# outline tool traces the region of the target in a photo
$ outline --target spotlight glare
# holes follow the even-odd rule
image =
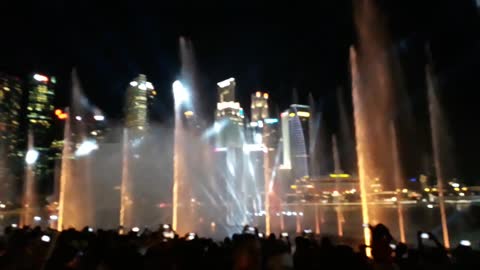
[[[131,81],[130,84],[132,87],[136,87],[138,84],[139,83],[135,81]]]
[[[84,156],[88,155],[93,151],[98,149],[98,146],[95,141],[92,141],[89,140],[85,141],[79,146],[75,152],[75,156]]]
[[[460,243],[460,245],[470,247],[471,246],[471,242],[468,240],[461,240]]]
[[[37,160],[39,156],[39,152],[37,150],[31,149],[32,150],[28,150],[26,154],[25,160],[28,165],[30,165],[34,164]]]
[[[94,115],[94,120],[99,121],[104,121],[105,120],[105,116],[101,115]]]
[[[46,243],[50,242],[50,237],[47,235],[43,235],[41,238],[41,240],[44,242],[48,242]]]
[[[188,101],[190,97],[190,95],[188,91],[184,86],[179,80],[176,80],[173,84],[172,86],[175,103],[175,104],[180,105]]]

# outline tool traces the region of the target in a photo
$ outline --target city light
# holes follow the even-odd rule
[[[34,74],[33,77],[36,81],[43,82],[48,82],[49,78],[48,80],[48,77],[45,76],[40,74]]]
[[[348,178],[351,176],[348,174],[330,174],[329,176],[332,178]]]
[[[153,84],[150,82],[146,82],[146,87],[149,89],[154,89]]]
[[[56,109],[54,112],[58,119],[63,120],[67,119],[68,118],[68,114],[65,112],[64,112],[60,109]]]
[[[139,227],[133,227],[132,230],[132,232],[139,232],[140,231]]]
[[[41,241],[49,243],[47,242],[50,242],[51,239],[50,238],[48,235],[44,235],[41,237]]]
[[[461,240],[460,243],[460,245],[464,246],[469,247],[471,246],[471,242],[468,240]]]
[[[236,80],[234,78],[230,78],[228,79],[217,83],[217,85],[218,87],[223,88],[228,86],[233,82]]]
[[[145,83],[139,83],[141,84],[137,87],[142,90],[147,90],[147,87]]]
[[[175,103],[178,106],[188,101],[190,97],[190,95],[188,91],[184,86],[179,80],[176,80],[173,84],[172,86]]]
[[[428,204],[427,207],[427,208],[432,209],[434,208],[432,204]]]
[[[56,215],[50,215],[49,219],[50,217],[50,220],[55,220],[53,221],[58,220],[58,216]]]
[[[105,120],[105,116],[101,115],[94,115],[94,120],[99,121],[104,121]]]
[[[12,224],[11,225],[12,228],[17,228],[18,226],[18,225],[14,223]]]
[[[85,141],[79,146],[75,152],[75,156],[79,157],[88,155],[93,151],[98,149],[98,146],[95,141],[92,141],[89,140]]]
[[[76,118],[76,120],[80,121],[83,119],[81,118],[83,117],[79,116],[74,117]]]
[[[34,216],[34,219],[33,217],[34,221],[38,221],[37,222],[42,220],[42,218],[38,216]]]
[[[2,203],[0,203],[0,208],[4,209],[5,207],[6,209],[6,205]]]
[[[243,150],[245,153],[252,152],[259,152],[261,151],[266,152],[269,150],[264,146],[266,145],[260,144],[244,144],[243,146]]]
[[[450,185],[455,188],[459,188],[460,186],[460,184],[459,183],[451,182],[450,181]]]
[[[131,81],[130,84],[133,88],[134,87],[138,86],[138,82],[135,81]]]
[[[188,111],[184,112],[184,114],[186,117],[190,117],[194,115],[194,112],[192,111]]]
[[[35,164],[39,156],[39,152],[37,150],[33,149],[27,151],[25,159],[26,163],[29,165]]]
[[[298,110],[297,115],[300,117],[306,117],[306,118],[310,117],[310,113],[309,112],[299,111]]]
[[[264,93],[264,96],[263,94],[264,99],[268,99],[269,97],[268,93]]]
[[[276,118],[266,118],[268,119],[264,119],[265,124],[272,124],[277,123],[280,121]]]
[[[231,101],[229,102],[223,102],[217,103],[217,110],[232,109],[237,110],[241,110],[240,103]]]
[[[257,91],[256,93],[256,97],[261,97],[261,92]]]

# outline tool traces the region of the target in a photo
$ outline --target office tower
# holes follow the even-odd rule
[[[146,76],[141,73],[137,78],[130,82],[130,85],[127,90],[126,100],[125,107],[125,118],[126,116],[125,124],[128,129],[135,129],[140,131],[146,129],[148,125],[148,120],[149,106],[153,102],[153,98],[156,96],[156,92],[151,82],[148,82]]]
[[[221,126],[221,130],[217,135],[216,147],[242,147],[244,139],[244,111],[239,102],[235,102],[235,79],[231,78],[218,83],[217,82],[219,96],[215,119],[217,125]]]
[[[235,80],[234,78],[230,78],[223,81],[217,83],[218,89],[218,94],[219,98],[218,101],[219,103],[228,102],[234,102],[235,100],[235,89],[236,85]]]
[[[50,147],[53,140],[54,132],[53,134],[54,107],[53,103],[54,99],[54,87],[56,83],[55,77],[49,77],[39,74],[35,74],[31,77],[28,94],[27,115],[27,128],[33,142],[33,148],[39,152],[39,157],[35,165],[35,181],[40,189],[39,192],[43,193],[46,191],[41,189],[52,185],[47,183],[53,179],[52,163]]]
[[[10,75],[0,73],[0,196],[5,199],[13,195],[11,191],[15,189],[14,184],[21,177],[23,161],[22,159],[23,153],[23,149],[22,145],[23,141],[21,127],[23,95],[22,84],[20,79]]]
[[[257,91],[257,92],[251,95],[251,122],[255,122],[269,117],[268,96],[269,97],[268,93],[263,93],[259,91]]]
[[[292,183],[297,179],[309,176],[309,164],[310,160],[309,153],[309,126],[310,110],[309,106],[296,104],[292,104],[289,109],[282,113],[281,117],[282,125],[283,157],[283,168],[291,168],[293,180],[291,179]]]

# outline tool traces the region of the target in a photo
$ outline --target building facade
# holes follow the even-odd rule
[[[48,190],[41,190],[44,188],[52,187],[53,175],[53,166],[51,157],[52,153],[50,146],[54,138],[53,124],[55,115],[54,112],[54,100],[55,94],[54,89],[56,82],[55,77],[49,77],[39,74],[34,74],[30,79],[28,96],[27,111],[27,128],[33,142],[34,149],[39,152],[39,157],[35,165],[35,174],[37,185],[40,189],[39,192],[42,193],[48,192]]]
[[[141,74],[132,81],[131,81],[127,90],[125,108],[125,125],[128,129],[145,130],[148,126],[148,122],[149,118],[148,114],[149,108],[153,100],[156,95],[156,91],[154,88],[152,83],[147,81],[146,75]]]
[[[265,93],[258,91],[257,92],[251,95],[251,121],[254,122],[265,119],[269,117],[269,113],[268,98],[269,97],[268,93]]]
[[[289,184],[293,184],[295,179],[298,179],[310,176],[309,163],[310,165],[310,155],[309,157],[310,142],[309,135],[310,109],[308,105],[292,104],[289,109],[283,112],[281,116],[283,150],[283,160],[282,164],[284,169],[291,169],[292,174],[292,178]]]
[[[5,74],[0,73],[0,160],[0,196],[5,198],[18,188],[14,184],[19,184],[22,172],[23,156],[23,145],[25,142],[23,137],[24,133],[21,127],[23,115],[23,97],[24,95],[22,82],[19,78]]]

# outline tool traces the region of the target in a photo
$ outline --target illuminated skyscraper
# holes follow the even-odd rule
[[[242,147],[243,143],[244,119],[244,111],[239,102],[235,102],[235,78],[231,78],[218,83],[217,82],[219,97],[215,118],[217,125],[222,126],[221,130],[217,135],[217,139],[216,143],[217,147]]]
[[[22,139],[20,126],[22,115],[22,101],[23,93],[21,81],[15,77],[0,73],[0,196],[6,198],[11,195],[13,180],[20,177],[22,165]]]
[[[257,92],[251,95],[251,121],[255,122],[269,117],[268,97],[269,97],[268,93],[263,93],[259,91],[257,91]]]
[[[125,118],[126,116],[125,124],[127,128],[132,129],[143,130],[147,128],[148,122],[148,112],[149,106],[153,100],[156,94],[156,92],[151,82],[148,82],[146,76],[141,73],[137,78],[130,82],[130,86],[127,90],[127,94],[125,108]]]
[[[296,104],[292,104],[289,109],[282,113],[281,117],[282,127],[283,155],[283,162],[282,164],[284,168],[291,168],[293,177],[292,181],[309,175],[309,164],[310,160],[309,153],[309,126],[310,110],[309,106]]]
[[[217,83],[218,88],[219,102],[219,103],[228,102],[234,102],[235,100],[235,89],[236,85],[235,80],[234,78],[230,78],[223,81]]]
[[[0,142],[2,149],[2,155],[13,156],[17,156],[20,152],[19,150],[21,138],[20,133],[20,126],[22,110],[22,101],[23,93],[21,79],[4,74],[0,74]]]
[[[54,86],[56,82],[55,77],[49,77],[39,74],[34,74],[30,80],[30,86],[28,96],[27,115],[28,127],[28,131],[32,136],[33,142],[33,146],[40,154],[35,166],[35,177],[39,187],[45,187],[47,182],[53,179],[53,175],[50,175],[51,171],[50,147],[53,139],[53,130],[52,126],[54,119],[54,107],[53,103],[54,99]]]

